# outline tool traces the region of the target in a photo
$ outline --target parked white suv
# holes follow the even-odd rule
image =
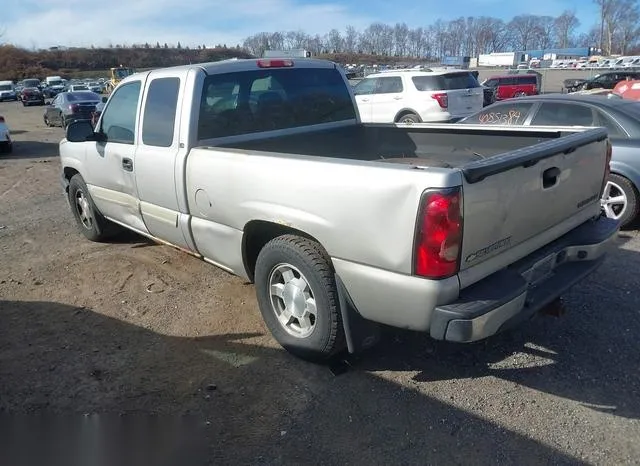
[[[455,121],[479,111],[483,108],[483,89],[471,72],[463,70],[450,71],[432,71],[399,70],[368,75],[353,88],[361,120],[367,123],[406,123]]]

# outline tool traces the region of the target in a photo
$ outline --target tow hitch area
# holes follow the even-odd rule
[[[561,317],[566,313],[566,309],[564,303],[561,298],[558,298],[540,310],[541,314],[547,315],[555,317]]]

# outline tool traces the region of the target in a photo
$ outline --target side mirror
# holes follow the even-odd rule
[[[66,130],[66,141],[73,142],[100,141],[104,140],[104,137],[99,133],[95,133],[92,125],[89,120],[78,120],[69,124]]]

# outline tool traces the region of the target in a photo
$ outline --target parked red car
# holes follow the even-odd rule
[[[21,103],[22,101],[23,106],[32,105],[32,104],[37,105],[45,105],[45,101],[44,96],[41,91],[37,88],[24,88],[21,92],[20,97]]]
[[[534,74],[508,74],[510,75],[494,76],[490,77],[482,84],[485,89],[485,105],[501,100],[531,95],[539,95],[538,82],[538,77]]]

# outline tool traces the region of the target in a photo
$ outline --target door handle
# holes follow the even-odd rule
[[[403,97],[401,96],[396,96],[392,98],[395,100],[402,100]]]
[[[131,159],[127,158],[123,158],[122,161],[123,170],[131,172],[133,171],[133,162]]]
[[[560,175],[561,171],[558,167],[551,167],[543,172],[542,179],[543,177],[543,188],[548,189],[556,184]]]

